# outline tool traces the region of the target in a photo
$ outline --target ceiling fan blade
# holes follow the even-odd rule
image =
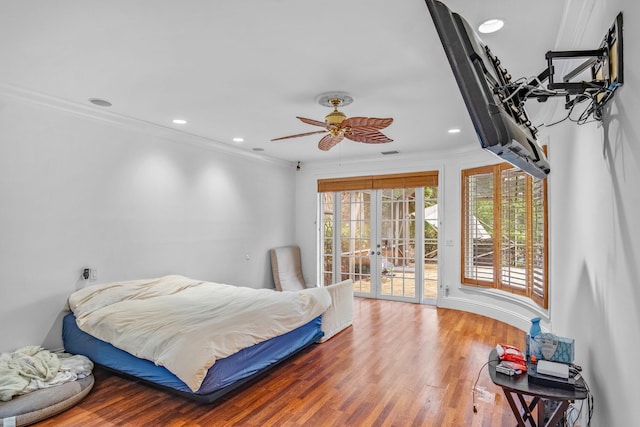
[[[297,116],[298,119],[307,124],[328,128],[330,124],[316,120]]]
[[[393,118],[380,118],[358,117],[351,117],[344,120],[341,125],[342,128],[351,127],[364,128],[368,129],[377,130],[383,129],[389,126],[393,122]]]
[[[322,133],[326,133],[328,131],[324,130],[319,130],[321,131],[316,131],[298,134],[282,137],[271,139],[271,141],[275,141],[305,136]]]
[[[359,128],[352,128],[344,132],[344,136],[350,140],[358,142],[375,144],[380,143],[386,143],[394,141],[388,137],[377,130],[373,129]]]
[[[340,142],[344,139],[343,135],[337,135],[335,136],[330,134],[325,136],[319,141],[318,148],[323,151],[327,151],[329,150]]]

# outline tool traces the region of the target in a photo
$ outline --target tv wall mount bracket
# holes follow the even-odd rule
[[[496,88],[496,94],[500,93],[505,102],[511,100],[512,109],[516,105],[522,105],[527,99],[534,98],[541,102],[546,102],[550,97],[565,96],[565,109],[571,109],[575,104],[588,98],[592,99],[592,111],[596,119],[601,120],[601,109],[613,96],[615,90],[623,84],[623,28],[622,13],[619,13],[614,22],[605,36],[600,48],[591,50],[550,51],[546,53],[547,67],[540,74],[523,84],[514,85],[508,72],[500,66],[500,61],[488,51],[488,56],[493,63],[494,68],[500,76],[504,86]],[[562,81],[556,81],[555,76],[556,66],[553,61],[578,59],[585,58],[584,62],[572,69],[562,77]],[[580,75],[590,70],[591,81],[573,81]],[[541,84],[548,80],[546,90]]]

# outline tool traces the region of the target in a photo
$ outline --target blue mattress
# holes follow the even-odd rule
[[[68,313],[63,320],[62,336],[65,350],[70,353],[85,355],[95,363],[109,369],[179,393],[201,401],[210,402],[243,384],[283,360],[312,344],[324,335],[321,329],[321,316],[302,326],[285,334],[249,347],[223,359],[217,360],[209,370],[199,390],[193,393],[186,384],[165,368],[145,359],[141,359],[108,343],[91,336],[78,328],[73,313]]]

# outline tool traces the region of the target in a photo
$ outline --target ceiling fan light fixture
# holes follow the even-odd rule
[[[336,109],[332,112],[325,116],[325,121],[330,124],[333,125],[339,125],[346,119],[346,115]]]
[[[379,131],[386,128],[393,122],[393,118],[376,118],[356,116],[347,118],[345,114],[339,111],[338,107],[342,105],[347,105],[354,101],[352,97],[343,93],[333,92],[321,95],[315,99],[322,105],[333,107],[333,111],[327,115],[324,122],[299,116],[296,117],[304,123],[323,128],[323,130],[301,133],[273,139],[270,141],[276,141],[323,133],[325,134],[318,143],[318,148],[323,151],[327,151],[346,138],[352,141],[357,142],[371,144],[376,144],[392,142],[394,141]]]

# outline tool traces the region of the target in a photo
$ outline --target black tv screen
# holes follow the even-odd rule
[[[500,64],[498,59],[481,40],[465,19],[437,0],[425,0],[454,75],[458,86],[482,147],[527,173],[539,179],[546,178],[550,171],[549,164],[544,153],[536,139],[536,130],[531,124],[523,107],[518,101],[517,94],[509,94],[508,85],[510,78]]]

